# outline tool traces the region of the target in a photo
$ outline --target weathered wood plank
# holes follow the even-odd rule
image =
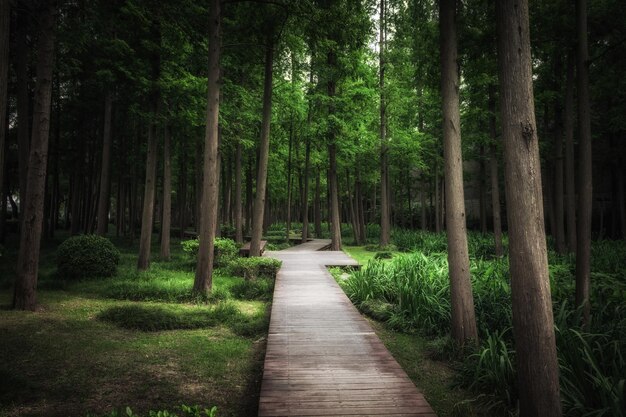
[[[342,252],[320,251],[330,245],[330,240],[315,240],[278,252],[268,252],[264,255],[274,257],[284,262],[276,280],[259,407],[259,416],[365,416],[370,415],[435,417],[434,413],[424,398],[340,288],[327,270],[326,265],[356,266],[356,262]]]

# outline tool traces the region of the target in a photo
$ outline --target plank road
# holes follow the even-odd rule
[[[379,339],[369,324],[358,312],[327,270],[326,266],[359,266],[354,260],[341,251],[323,251],[330,246],[330,240],[314,239],[303,244],[278,252],[268,252],[264,255],[280,259],[283,263],[276,280],[259,406],[259,416],[403,416],[436,417],[431,407]]]

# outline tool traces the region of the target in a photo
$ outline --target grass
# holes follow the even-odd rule
[[[199,405],[202,409],[218,406],[218,416],[246,416],[256,414],[268,323],[269,299],[273,286],[266,283],[242,296],[231,290],[244,286],[243,279],[228,276],[225,271],[218,271],[213,282],[214,294],[208,301],[190,296],[194,277],[193,266],[185,257],[177,242],[172,243],[172,262],[161,262],[156,255],[158,248],[154,247],[151,269],[140,273],[135,270],[137,248],[120,241],[115,242],[122,254],[118,277],[76,282],[57,276],[53,257],[58,240],[44,246],[40,276],[39,307],[37,312],[21,312],[2,309],[0,315],[0,416],[67,416],[102,415],[129,405],[134,412],[143,415],[149,410],[180,410],[180,404]],[[14,250],[8,247],[0,265],[4,282],[0,282],[0,305],[9,305],[11,297],[10,281]]]

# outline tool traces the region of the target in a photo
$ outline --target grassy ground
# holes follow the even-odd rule
[[[165,409],[176,411],[181,404],[209,407],[217,404],[219,416],[247,416],[256,414],[268,320],[267,296],[254,300],[234,299],[231,293],[243,280],[220,273],[214,281],[215,297],[210,303],[197,302],[189,296],[193,280],[193,265],[184,258],[177,242],[173,242],[173,262],[153,261],[150,271],[139,273],[135,271],[136,247],[117,243],[123,254],[118,277],[72,284],[54,275],[54,242],[44,247],[41,276],[40,307],[36,313],[0,309],[0,416],[76,416],[107,413],[115,408],[129,406],[136,412]],[[10,304],[14,248],[7,247],[0,268],[4,282],[0,282],[0,306]]]

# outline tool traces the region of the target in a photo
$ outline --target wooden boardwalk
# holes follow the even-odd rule
[[[341,252],[316,250],[328,246],[328,240],[314,240],[279,252],[267,252],[265,256],[280,259],[283,263],[276,280],[259,407],[259,416],[436,416],[427,402],[385,347],[368,323],[359,313],[326,269],[327,265],[358,265],[353,259]]]

